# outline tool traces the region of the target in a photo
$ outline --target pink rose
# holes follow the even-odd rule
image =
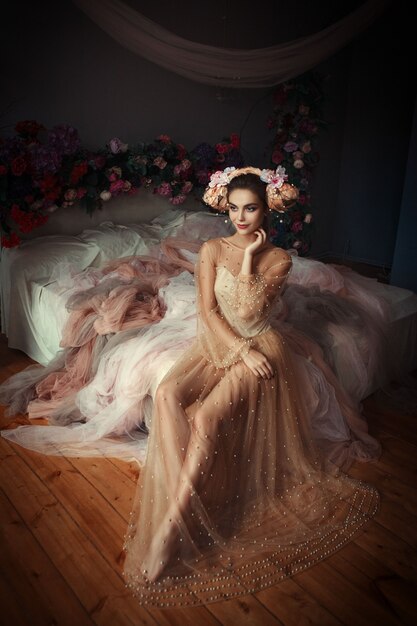
[[[164,196],[171,196],[172,192],[172,190],[171,185],[167,182],[163,182],[156,190],[159,195]]]
[[[77,189],[77,199],[81,199],[87,192],[87,190],[85,188],[81,187],[82,188]]]
[[[108,177],[110,181],[114,181],[118,180],[121,176],[122,172],[121,168],[116,166],[112,166],[107,172],[107,177]]]
[[[305,215],[304,221],[305,223],[309,223],[311,222],[313,217],[311,213],[309,213]]]
[[[184,145],[180,144],[177,145],[178,153],[178,157],[180,160],[184,159],[187,153],[186,149],[185,149]]]
[[[181,165],[176,165],[174,168],[174,174],[175,176],[179,176],[181,172],[182,168],[181,169]]]
[[[110,149],[113,154],[117,154],[126,152],[128,148],[128,144],[123,143],[119,138],[114,138],[110,140],[109,145]]]
[[[189,169],[191,166],[192,165],[190,160],[186,159],[184,159],[181,163],[180,165],[182,170],[184,171]]]
[[[183,194],[187,194],[192,190],[193,186],[194,185],[190,182],[192,181],[186,181],[183,185],[181,190]]]
[[[153,164],[159,168],[161,170],[165,168],[167,164],[167,161],[160,156],[154,159]]]
[[[302,152],[306,154],[310,152],[311,152],[312,146],[311,148],[311,143],[310,141],[306,141],[302,146],[301,148]]]
[[[293,248],[297,248],[296,249],[301,247],[302,243],[301,241],[297,240],[293,243]]]
[[[293,164],[296,169],[302,169],[304,166],[304,162],[300,159],[296,159]]]
[[[293,152],[293,158],[296,159],[302,159],[304,155],[302,151],[298,150]]]
[[[77,197],[77,191],[74,189],[69,189],[65,192],[64,197],[64,199],[68,202],[73,202]]]
[[[110,186],[110,191],[112,195],[116,195],[124,191],[125,181],[124,181],[120,179],[113,181]]]
[[[178,195],[170,198],[169,201],[174,205],[178,205],[183,203],[186,199],[186,195],[182,194],[180,194]]]

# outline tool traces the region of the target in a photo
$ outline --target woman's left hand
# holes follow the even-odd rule
[[[254,254],[259,248],[263,246],[267,239],[267,235],[264,229],[260,228],[258,228],[254,233],[256,237],[256,240],[250,244],[245,248],[245,253]]]

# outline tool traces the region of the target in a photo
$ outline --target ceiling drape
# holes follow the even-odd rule
[[[298,75],[314,67],[346,45],[369,26],[386,8],[391,0],[369,0],[343,18],[316,33],[284,43],[259,49],[234,49],[211,46],[187,40],[174,34],[141,14],[121,0],[73,0],[78,7],[101,28],[120,44],[133,52],[162,67],[194,81],[205,84],[235,88],[256,88],[273,86]]]

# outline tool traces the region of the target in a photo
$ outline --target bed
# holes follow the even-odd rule
[[[61,357],[60,339],[69,314],[66,305],[70,296],[90,289],[101,279],[103,266],[115,259],[135,259],[144,255],[163,259],[162,242],[172,239],[194,242],[231,234],[231,225],[224,217],[209,211],[180,208],[165,209],[146,221],[121,224],[109,219],[84,229],[78,234],[47,234],[27,241],[18,248],[1,250],[1,323],[10,347],[20,349],[43,367]],[[317,324],[327,324],[319,330],[326,359],[348,396],[357,403],[397,376],[407,374],[417,368],[417,295],[409,290],[384,284],[359,274],[344,265],[327,264],[315,259],[293,256],[293,267],[280,303],[290,309],[289,322],[313,340],[317,338]],[[149,425],[155,391],[161,379],[195,336],[195,289],[192,271],[183,270],[158,291],[158,296],[166,307],[165,317],[157,324],[123,335],[123,344],[112,340],[114,345],[103,357],[96,377],[77,394],[76,403],[85,421],[76,428],[63,429],[58,425],[46,430],[40,426],[16,429],[7,435],[12,440],[45,453],[55,453],[54,437],[59,438],[61,451],[69,455],[110,455],[143,461],[146,443],[138,447],[131,438],[142,438],[140,424]],[[337,417],[338,405],[331,409],[319,405],[332,397],[332,390],[314,363],[306,361],[308,355],[299,355],[315,396],[312,400],[318,416],[331,414],[336,439],[346,438],[344,422]],[[389,351],[390,358],[376,359],[378,331],[373,329],[380,325]],[[365,310],[364,327],[348,317],[356,305]],[[197,255],[184,248],[183,255],[193,265]],[[40,441],[25,440],[36,430]],[[348,300],[340,295],[347,290]]]

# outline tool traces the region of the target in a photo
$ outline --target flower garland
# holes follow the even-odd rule
[[[232,134],[213,146],[203,142],[190,151],[167,135],[160,135],[152,143],[141,143],[131,146],[114,137],[105,148],[94,152],[82,147],[77,130],[68,125],[58,125],[49,130],[36,121],[27,120],[17,123],[14,137],[0,138],[0,221],[1,243],[3,247],[19,246],[22,234],[27,233],[47,222],[50,214],[60,207],[68,207],[79,202],[90,215],[112,198],[122,194],[133,195],[140,189],[153,187],[153,192],[164,197],[173,205],[181,205],[192,191],[200,198],[213,173],[229,167],[241,167],[245,164],[240,149],[240,135]],[[280,85],[273,91],[274,109],[267,126],[275,131],[271,147],[271,162],[274,170],[279,165],[285,167],[289,180],[300,189],[299,202],[285,213],[272,215],[270,238],[275,245],[305,254],[310,250],[312,222],[310,186],[314,169],[320,159],[316,145],[318,131],[324,124],[320,116],[320,106],[322,101],[321,78],[315,73],[311,73]]]
[[[323,97],[322,84],[323,78],[316,72],[310,72],[292,80],[281,84],[273,91],[274,111],[268,121],[268,127],[275,131],[271,147],[271,162],[274,168],[278,166],[284,166],[289,179],[300,191],[298,202],[284,214],[273,214],[271,220],[270,240],[277,246],[295,251],[300,255],[308,254],[311,246],[311,236],[314,225],[312,212],[310,187],[313,179],[313,172],[319,161],[319,153],[317,149],[318,130],[326,126],[321,115]]]
[[[17,136],[0,140],[0,213],[1,243],[4,248],[18,246],[21,240],[18,234],[27,233],[47,222],[50,214],[60,207],[68,207],[77,202],[81,203],[89,214],[102,207],[103,203],[118,195],[125,194],[132,195],[142,187],[153,187],[153,192],[165,197],[173,205],[181,205],[193,189],[204,189],[213,171],[224,165],[240,166],[243,162],[240,152],[240,142],[238,134],[233,134],[213,147],[206,143],[200,144],[189,153],[182,144],[177,144],[167,135],[161,135],[151,143],[140,143],[131,147],[114,137],[103,150],[93,152],[82,148],[77,131],[69,125],[60,125],[48,130],[36,121],[27,120],[18,123],[15,128]]]

